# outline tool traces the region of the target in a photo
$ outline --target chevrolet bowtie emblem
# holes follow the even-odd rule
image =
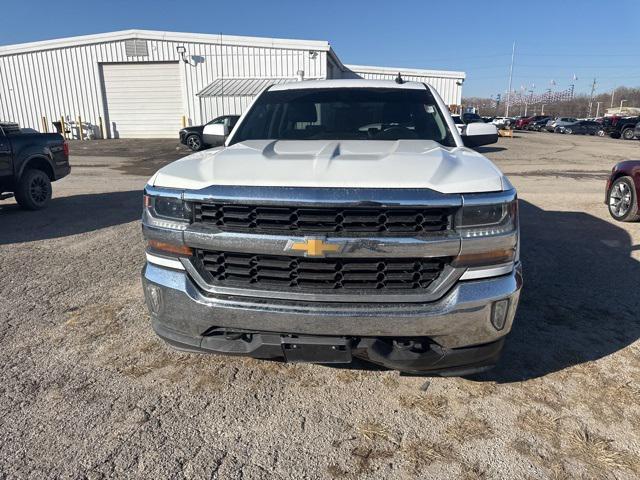
[[[302,242],[298,242],[293,240],[289,240],[284,250],[302,251],[305,252],[305,256],[310,257],[322,257],[329,253],[339,253],[343,250],[344,244],[342,243],[330,243],[322,239],[316,238],[307,238]]]

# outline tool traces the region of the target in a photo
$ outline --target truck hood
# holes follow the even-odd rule
[[[150,184],[159,187],[196,190],[213,185],[365,188],[426,188],[445,193],[471,193],[503,190],[503,175],[492,162],[482,155],[465,147],[446,148],[434,141],[416,140],[381,141],[252,140],[221,148],[195,153],[165,166],[150,180]]]

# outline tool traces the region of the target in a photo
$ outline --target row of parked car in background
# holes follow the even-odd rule
[[[622,138],[626,140],[640,139],[640,117],[623,117],[615,116],[596,118],[555,117],[542,115],[509,117],[482,117],[475,113],[465,113],[452,116],[458,130],[462,132],[465,125],[473,123],[493,123],[498,129],[511,128],[517,130],[522,130],[568,134],[574,134],[608,136],[612,138]],[[214,119],[203,125],[187,127],[179,131],[179,141],[195,152],[205,148],[222,145],[227,134],[232,130],[239,118],[239,115],[225,115]]]
[[[480,117],[476,115],[481,121],[493,123],[499,128],[511,128],[517,130],[522,130],[568,134],[577,134],[607,136],[614,138],[621,138],[627,140],[640,139],[640,117],[636,116],[623,117],[617,116],[594,118],[556,117],[541,115],[537,115],[525,117]],[[467,123],[464,115],[460,118],[462,123]]]

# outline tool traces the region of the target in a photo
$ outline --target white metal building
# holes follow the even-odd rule
[[[400,71],[404,80],[426,83],[432,85],[442,97],[447,105],[454,106],[461,106],[462,84],[465,78],[465,72],[431,70],[415,69],[384,67],[353,65],[346,65],[346,68],[358,76],[367,79],[390,80],[395,79]]]
[[[183,124],[201,124],[221,114],[240,113],[256,94],[268,84],[295,81],[302,75],[306,79],[339,78],[394,78],[400,71],[406,79],[431,83],[449,105],[459,105],[465,73],[424,70],[352,66],[344,66],[327,41],[314,41],[134,30],[123,31],[14,45],[0,47],[0,119],[18,121],[22,126],[53,132],[52,122],[62,119],[72,124],[78,120],[97,137],[115,138],[174,137]]]

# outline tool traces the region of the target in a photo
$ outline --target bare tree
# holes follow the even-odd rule
[[[544,114],[552,116],[562,116],[585,117],[589,115],[589,95],[585,94],[574,95],[572,100],[547,104],[544,107]],[[501,114],[496,109],[495,101],[489,98],[473,97],[467,97],[462,100],[463,107],[474,107],[478,108],[479,114],[483,116],[498,116]],[[635,106],[640,107],[640,88],[624,87],[617,87],[615,91],[614,107],[620,105],[620,100],[626,100],[625,106]],[[601,107],[599,112],[600,116],[604,115],[606,108],[609,108],[611,104],[611,92],[599,94],[593,97],[593,101],[591,115],[595,117],[597,101],[601,103]],[[527,107],[527,115],[532,115],[541,114],[541,104],[534,104]],[[511,112],[515,115],[524,114],[524,106],[513,106]]]

